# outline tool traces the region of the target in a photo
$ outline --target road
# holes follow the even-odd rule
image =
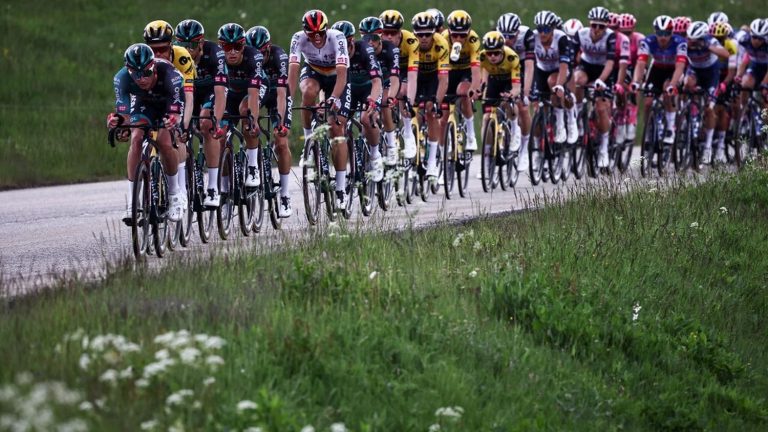
[[[120,222],[128,198],[126,181],[114,181],[18,190],[0,192],[0,200],[3,204],[0,221],[0,293],[19,293],[63,279],[75,277],[91,280],[103,277],[111,266],[122,260],[132,260],[130,230]],[[572,176],[567,183],[554,186],[548,183],[532,187],[526,175],[521,175],[515,190],[484,193],[480,181],[474,177],[481,167],[477,156],[471,166],[469,191],[467,198],[460,198],[456,187],[452,200],[446,200],[443,194],[433,195],[426,204],[416,197],[414,204],[398,208],[393,198],[391,211],[385,212],[378,208],[370,218],[363,218],[356,203],[349,228],[399,230],[411,225],[418,227],[436,223],[458,221],[478,216],[523,209],[533,205],[535,198],[558,191],[567,195],[587,183]],[[245,238],[237,231],[225,242],[215,236],[211,243],[203,245],[194,233],[191,247],[169,253],[169,258],[148,258],[149,266],[159,266],[176,257],[207,257],[212,249],[224,251],[266,241],[289,242],[319,230],[308,228],[301,196],[300,171],[297,166],[292,173],[291,191],[294,215],[284,220],[282,232],[275,233],[266,214],[263,231]],[[630,176],[640,176],[634,166]],[[327,221],[322,220],[320,226],[327,226]]]

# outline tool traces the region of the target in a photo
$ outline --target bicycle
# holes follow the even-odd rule
[[[246,130],[255,127],[252,116],[249,114],[245,116],[225,116],[230,122],[220,156],[218,184],[221,195],[221,202],[216,211],[218,230],[221,240],[226,240],[229,236],[235,207],[238,208],[238,217],[241,233],[245,236],[249,236],[252,231],[259,232],[263,219],[264,203],[262,187],[245,187],[245,181],[249,164],[245,149],[245,138],[235,124],[242,120],[247,121]],[[257,157],[261,160],[261,151]],[[257,166],[262,164],[257,160]]]
[[[645,121],[641,146],[641,157],[640,164],[642,177],[649,177],[653,166],[652,160],[656,155],[656,166],[659,176],[664,175],[668,161],[669,146],[663,142],[664,133],[666,128],[666,112],[661,97],[661,92],[654,89],[652,85],[648,85],[643,90],[645,98],[652,97],[652,102],[646,109]]]
[[[566,143],[555,143],[555,119],[554,108],[549,100],[549,96],[542,93],[537,102],[537,109],[532,122],[532,126],[528,149],[530,165],[530,176],[532,185],[538,185],[543,178],[544,162],[548,164],[550,181],[555,185],[559,181],[563,170],[562,163],[562,153],[567,150]]]
[[[750,93],[746,105],[742,108],[738,119],[733,125],[732,142],[734,157],[738,168],[742,168],[747,161],[754,155],[766,150],[766,137],[765,124],[768,124],[768,118],[762,120],[763,112],[761,102],[756,95],[762,92],[758,89],[746,89],[740,88],[738,93]]]
[[[190,241],[193,222],[196,217],[199,236],[203,243],[208,243],[216,214],[214,209],[205,207],[203,203],[207,192],[205,182],[206,157],[203,148],[204,137],[199,129],[199,120],[204,119],[211,119],[212,124],[216,124],[215,116],[206,117],[192,116],[192,126],[187,132],[188,138],[186,143],[187,151],[186,175],[187,179],[187,194],[189,205],[186,220],[186,230],[182,230],[180,238],[182,246],[187,246]],[[195,157],[196,147],[198,152]]]
[[[592,84],[584,87],[585,92],[583,109],[579,116],[583,132],[580,141],[575,147],[573,157],[573,172],[577,179],[583,178],[585,171],[590,178],[596,178],[600,172],[610,175],[613,171],[621,154],[620,145],[616,143],[616,123],[612,118],[609,134],[608,154],[610,163],[604,168],[598,168],[600,137],[598,130],[598,123],[597,112],[594,106],[596,98],[606,97],[606,90],[596,90]]]
[[[699,88],[693,91],[683,89],[678,93],[682,96],[680,99],[676,121],[676,137],[673,147],[673,161],[676,171],[680,172],[685,170],[692,166],[696,171],[700,171],[702,161],[701,158],[702,150],[700,146],[700,137],[703,120],[702,115],[704,105],[702,100],[707,91]]]
[[[483,154],[481,161],[481,181],[484,192],[489,192],[499,186],[504,190],[509,186],[514,187],[519,176],[518,166],[518,149],[512,149],[513,128],[509,124],[517,119],[508,119],[506,109],[511,106],[514,111],[516,99],[504,98],[496,98],[494,99],[484,99],[482,101],[496,106],[489,108],[489,118],[484,121],[482,142]]]
[[[167,179],[160,159],[157,140],[153,135],[159,130],[165,127],[161,121],[153,125],[143,124],[119,125],[108,130],[108,143],[115,148],[115,133],[121,129],[142,129],[144,133],[142,144],[141,157],[135,171],[131,200],[131,220],[126,222],[131,228],[132,246],[134,254],[137,260],[143,259],[145,254],[150,254],[153,247],[157,257],[164,257],[169,231],[167,215],[170,206]],[[176,140],[171,132],[172,146],[177,149]]]
[[[621,103],[618,94],[614,97],[614,102],[613,106],[614,112],[611,131],[611,139],[609,149],[609,154],[612,164],[616,166],[621,174],[625,173],[629,167],[633,150],[634,142],[626,138],[620,144],[616,139],[618,127],[627,127],[630,115],[630,105],[634,100],[634,95],[625,93],[626,97]]]
[[[389,211],[391,199],[396,186],[397,178],[401,175],[401,171],[398,170],[398,166],[403,164],[402,158],[398,158],[398,164],[391,166],[384,164],[384,176],[382,180],[376,184],[376,192],[378,205],[384,211]],[[399,105],[400,104],[396,103],[391,107],[394,126],[395,142],[393,149],[396,155],[402,147],[401,123]],[[386,161],[391,150],[387,144],[385,132],[381,116],[377,123],[380,133],[379,140],[382,156]],[[400,198],[398,198],[398,204],[401,205]]]
[[[458,176],[458,188],[460,197],[465,197],[468,189],[469,173],[469,169],[472,159],[472,152],[465,150],[466,139],[467,135],[466,123],[463,118],[456,120],[461,111],[456,109],[456,100],[469,97],[468,95],[446,95],[446,99],[453,101],[448,104],[448,115],[447,122],[442,149],[443,162],[442,171],[444,191],[447,199],[451,199],[453,189]],[[439,185],[433,185],[432,190],[433,194],[437,193]],[[439,150],[438,156],[442,155]],[[472,108],[475,109],[473,103]]]
[[[276,113],[272,115],[259,116],[257,122],[265,138],[261,140],[260,163],[260,169],[262,173],[262,182],[261,186],[263,197],[266,202],[271,224],[275,230],[282,230],[282,222],[278,212],[280,204],[280,181],[275,179],[272,167],[272,162],[277,163],[278,159],[275,149],[275,143],[273,139],[270,124],[265,127],[261,125],[260,121],[266,119],[268,123],[280,124],[280,115]]]
[[[346,132],[348,148],[352,151],[349,153],[350,165],[353,166],[352,174],[348,176],[351,181],[352,187],[347,187],[350,204],[353,199],[353,193],[356,189],[360,201],[361,211],[365,217],[370,216],[373,210],[373,197],[376,191],[376,183],[368,177],[367,170],[371,162],[369,146],[365,137],[363,126],[355,115],[351,115],[347,122]],[[352,113],[362,115],[366,112],[365,108],[352,110]]]
[[[406,193],[406,200],[409,205],[413,202],[413,196],[419,195],[423,202],[427,202],[429,194],[432,188],[428,186],[426,176],[429,153],[429,146],[427,145],[428,129],[426,115],[426,102],[432,102],[432,110],[436,113],[437,109],[434,97],[427,97],[419,96],[417,99],[417,107],[413,107],[412,118],[414,121],[412,124],[413,134],[416,139],[417,147],[417,151],[412,166],[416,167],[415,173],[412,169],[410,178],[404,182],[404,186]],[[442,169],[440,162],[440,146],[438,145],[437,162],[439,168]],[[412,184],[409,189],[408,183]]]

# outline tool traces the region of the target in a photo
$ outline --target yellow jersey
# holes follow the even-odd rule
[[[400,64],[399,64],[401,73],[404,71],[418,71],[419,58],[418,49],[419,45],[417,39],[413,33],[407,30],[401,30],[401,40],[399,46],[400,54]]]
[[[436,72],[439,74],[447,74],[450,68],[449,61],[449,46],[447,41],[439,34],[435,33],[433,36],[433,42],[430,48],[426,50],[418,49],[419,60],[418,61],[418,72],[422,74],[431,74]]]
[[[187,49],[173,44],[171,54],[171,61],[176,68],[181,74],[183,78],[183,85],[184,91],[194,91],[194,81],[196,77],[196,66]]]
[[[451,70],[463,70],[471,67],[480,65],[479,54],[481,50],[481,41],[477,34],[474,30],[470,30],[468,36],[464,41],[462,45],[458,61],[455,62],[451,61],[450,66]],[[443,38],[447,41],[449,49],[452,47],[449,30],[445,29],[442,33]]]
[[[512,83],[520,83],[520,78],[521,70],[519,57],[515,51],[507,46],[503,46],[503,56],[502,61],[498,64],[492,64],[486,55],[484,50],[479,53],[480,65],[481,69],[487,71],[491,78],[499,80],[511,79]]]

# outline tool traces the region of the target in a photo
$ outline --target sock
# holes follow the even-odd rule
[[[712,144],[714,132],[714,129],[705,129],[705,140],[704,147],[707,148],[711,149],[712,148]]]
[[[246,149],[246,154],[248,161],[248,165],[249,167],[258,166],[258,149]]]
[[[186,161],[179,163],[177,172],[178,176],[178,181],[179,187],[182,192],[187,192],[187,186],[186,165]]]
[[[335,190],[338,191],[345,191],[346,185],[346,170],[341,170],[343,171],[336,171],[336,185]]]
[[[281,197],[288,197],[289,195],[289,174],[280,174],[280,193]]]
[[[427,140],[429,156],[428,154],[428,167],[434,167],[436,164],[437,148],[438,144],[437,141],[435,141]]]
[[[609,142],[609,132],[604,133],[600,134],[600,138],[601,142],[600,149],[602,152],[603,150],[607,151]]]
[[[380,158],[381,156],[379,148],[379,145],[369,145],[371,160],[374,160]]]
[[[385,132],[386,141],[389,148],[395,148],[396,145],[395,140],[395,132],[393,131],[387,131],[389,132]]]
[[[219,169],[218,167],[214,168],[209,167],[208,170],[208,188],[210,189],[214,189],[217,193],[218,191],[218,184],[217,184]]]
[[[631,104],[629,105],[628,114],[628,119],[627,123],[629,124],[636,125],[637,123],[637,117],[638,109],[636,105]]]
[[[129,206],[131,205],[133,190],[134,182],[129,180],[128,181],[128,193],[126,202],[127,202]]]
[[[716,138],[715,138],[717,149],[724,149],[725,131],[717,131],[715,134]]]
[[[554,109],[555,113],[556,121],[559,125],[562,125],[563,124],[564,116],[564,112],[563,108],[556,108]]]
[[[527,157],[527,147],[529,142],[530,136],[530,134],[526,135],[521,135],[521,144],[520,148],[519,153],[525,153],[525,157]]]
[[[402,130],[403,136],[410,138],[413,138],[412,122],[412,118],[403,118],[403,123]]]
[[[179,189],[178,180],[178,172],[177,174],[171,175],[166,174],[166,178],[168,186],[168,193],[171,195],[177,194]]]
[[[467,131],[467,133],[469,137],[473,137],[475,136],[474,123],[473,116],[469,116],[471,117],[466,117],[464,118],[465,124]]]

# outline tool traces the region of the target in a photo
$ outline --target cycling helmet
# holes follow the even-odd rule
[[[241,25],[234,23],[228,23],[220,27],[218,31],[218,40],[225,43],[238,43],[244,41],[245,37],[245,33],[243,28]]]
[[[355,36],[355,26],[349,21],[343,20],[337,22],[333,24],[331,28],[339,31],[343,33],[345,37],[349,38]]]
[[[393,29],[397,30],[401,29],[404,23],[404,19],[402,15],[399,11],[395,10],[386,10],[380,14],[379,18],[380,18],[385,29]]]
[[[687,37],[691,39],[702,39],[709,36],[709,27],[706,22],[700,21],[696,21],[689,26],[687,30]]]
[[[591,8],[588,13],[588,17],[587,17],[590,22],[595,22],[608,23],[609,19],[609,12],[607,8],[600,6]]]
[[[732,29],[729,23],[723,22],[713,22],[709,27],[710,35],[716,38],[722,38],[726,37],[732,33]]]
[[[383,31],[383,25],[382,21],[378,18],[373,16],[369,16],[360,21],[358,28],[361,34],[379,33],[379,32]]]
[[[255,48],[260,50],[264,46],[269,44],[271,40],[271,36],[267,28],[263,26],[254,26],[247,31],[245,36],[247,44]]]
[[[143,35],[145,43],[149,44],[150,43],[171,42],[174,34],[173,27],[168,22],[161,20],[156,20],[147,24],[144,30]]]
[[[555,21],[555,28],[562,30],[563,23],[563,19],[558,15],[555,15],[556,20]]]
[[[176,26],[175,35],[177,40],[187,42],[199,40],[204,37],[204,29],[201,23],[193,19],[187,19],[182,21]]]
[[[688,29],[691,24],[691,18],[684,16],[679,16],[673,19],[673,32],[679,34],[686,34]]]
[[[502,33],[494,30],[495,31],[490,31],[484,35],[482,41],[482,45],[485,50],[500,50],[504,47],[504,43],[505,39]]]
[[[563,30],[569,37],[573,37],[584,27],[580,20],[576,19],[577,18],[573,18],[568,20],[564,23]]]
[[[653,26],[656,31],[673,31],[673,20],[671,16],[665,15],[661,15],[656,17],[653,22]]]
[[[521,23],[520,19],[518,15],[513,13],[505,13],[499,17],[496,26],[496,30],[500,32],[507,37],[513,36],[517,34],[519,30]]]
[[[551,27],[555,27],[557,21],[557,17],[552,11],[544,10],[537,13],[534,18],[534,25],[538,27],[541,26]]]
[[[632,14],[628,13],[624,13],[620,15],[620,20],[619,29],[623,31],[631,31],[635,29],[637,23],[636,19]]]
[[[750,27],[750,31],[752,36],[761,37],[766,37],[768,34],[768,20],[764,19],[757,18],[751,22]]]
[[[431,14],[432,14],[435,20],[435,24],[436,28],[438,28],[444,26],[445,22],[445,18],[443,14],[439,9],[435,8],[430,8],[425,11]]]
[[[412,22],[412,26],[415,31],[422,31],[426,30],[433,31],[436,29],[436,24],[435,19],[433,15],[427,12],[420,12],[413,17]]]
[[[154,61],[154,54],[152,50],[148,45],[141,43],[136,43],[127,48],[124,54],[125,66],[135,70],[143,70]]]
[[[472,24],[472,20],[470,16],[466,11],[462,10],[455,10],[449,14],[446,20],[449,31],[453,33],[468,33]]]
[[[326,31],[328,27],[328,19],[325,13],[317,9],[313,9],[305,13],[302,19],[303,30],[306,32],[319,32]]]
[[[611,12],[609,14],[608,27],[614,30],[618,29],[620,25],[620,14]]]
[[[726,23],[730,22],[728,17],[725,13],[720,11],[716,11],[716,12],[711,13],[707,20],[707,23],[711,25],[713,23],[718,22],[722,22]]]

